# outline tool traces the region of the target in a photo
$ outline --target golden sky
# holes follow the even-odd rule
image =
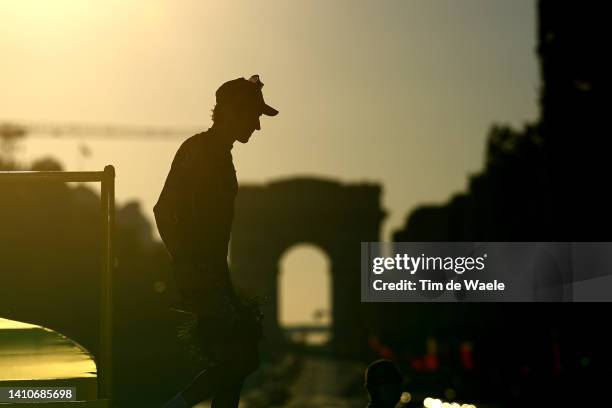
[[[384,225],[384,239],[402,225],[408,212],[421,203],[440,203],[465,188],[468,175],[482,168],[485,135],[493,121],[519,125],[536,117],[539,75],[535,51],[535,3],[527,0],[393,0],[371,1],[325,0],[306,1],[100,0],[0,0],[0,48],[2,55],[0,82],[0,120],[31,122],[67,122],[208,128],[216,88],[227,80],[259,73],[264,84],[264,98],[281,112],[274,118],[262,117],[262,131],[256,132],[248,145],[236,145],[233,151],[239,182],[259,182],[295,175],[334,176],[345,182],[369,181],[384,184],[382,204],[390,213]],[[149,217],[180,139],[116,141],[29,139],[20,154],[24,161],[48,152],[60,158],[68,170],[99,169],[110,163],[117,167],[117,196],[120,202],[138,198]],[[86,143],[94,153],[88,160],[79,156],[78,144]]]

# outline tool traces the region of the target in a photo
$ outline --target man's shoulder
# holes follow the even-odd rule
[[[173,162],[173,167],[190,167],[200,162],[199,158],[205,149],[204,145],[205,145],[207,139],[206,132],[201,132],[186,139],[180,146],[175,155]]]
[[[184,140],[180,146],[177,152],[178,153],[185,150],[188,150],[195,147],[199,144],[200,144],[206,141],[207,130],[202,132],[198,133],[191,136]]]

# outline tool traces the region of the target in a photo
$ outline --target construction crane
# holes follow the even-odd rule
[[[161,139],[185,137],[201,131],[195,128],[148,127],[136,126],[106,125],[99,125],[72,123],[21,123],[6,121],[0,123],[0,138],[7,142],[13,141],[26,136],[46,137],[65,138],[63,137],[94,138],[157,138]]]

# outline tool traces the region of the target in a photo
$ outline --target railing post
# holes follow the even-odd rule
[[[98,398],[105,398],[108,402],[108,406],[112,408],[112,389],[113,379],[112,375],[113,299],[113,292],[114,272],[116,265],[113,249],[115,214],[115,168],[111,165],[106,165],[103,172],[98,171],[93,172],[35,171],[0,171],[0,183],[31,182],[35,181],[60,182],[101,182],[101,233],[100,262],[101,266],[100,275],[100,297],[99,301],[100,313],[99,355],[97,360]]]
[[[113,165],[107,165],[104,169],[101,185],[101,208],[102,228],[100,306],[100,341],[99,345],[100,357],[98,368],[98,376],[99,398],[104,398],[108,400],[109,407],[112,407],[112,344],[113,332],[112,328],[113,300],[113,273],[115,266],[113,250],[113,244],[115,208],[114,202],[115,188],[115,171]]]

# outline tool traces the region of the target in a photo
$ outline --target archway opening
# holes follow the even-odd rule
[[[286,335],[292,342],[310,346],[318,346],[327,344],[331,337],[332,311],[332,286],[329,256],[318,247],[310,244],[299,244],[288,249],[279,260],[278,307],[279,325]]]

